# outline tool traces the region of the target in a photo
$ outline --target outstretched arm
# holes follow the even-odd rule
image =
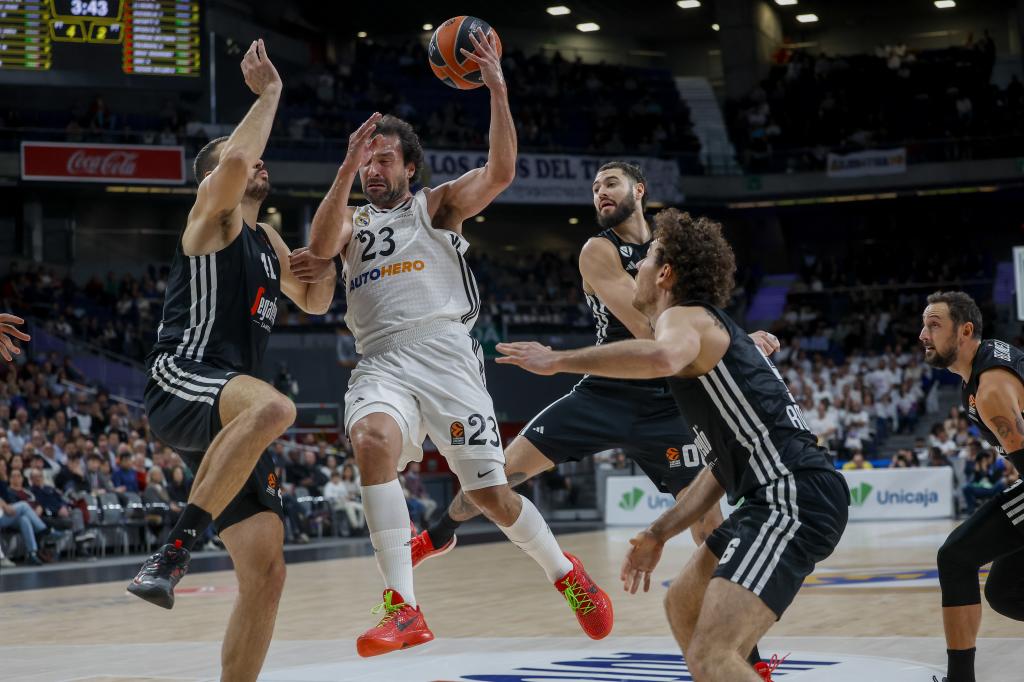
[[[661,556],[664,545],[669,539],[683,532],[695,523],[722,498],[724,490],[714,477],[709,468],[705,467],[695,479],[677,499],[676,504],[659,516],[651,526],[630,540],[631,548],[624,561],[620,575],[625,590],[635,594],[642,582],[644,591],[649,591],[651,575]]]
[[[278,257],[281,269],[281,288],[283,293],[305,312],[320,315],[327,312],[333,300],[336,281],[336,271],[332,259],[312,259],[321,262],[322,267],[318,268],[316,281],[309,283],[300,281],[291,269],[296,257],[303,254],[306,250],[301,248],[290,254],[288,248],[283,239],[272,227],[264,226]]]
[[[196,178],[200,183],[196,201],[191,213],[182,241],[186,253],[192,255],[207,253],[220,248],[234,239],[241,227],[241,221],[236,225],[225,225],[227,218],[239,205],[246,189],[250,170],[261,158],[271,131],[282,88],[281,79],[266,53],[263,40],[253,41],[240,66],[246,83],[258,99],[228,139],[220,146],[218,164],[212,173],[204,178]]]
[[[434,188],[428,195],[428,211],[437,226],[461,233],[463,221],[481,212],[506,188],[511,184],[515,176],[517,145],[515,126],[511,115],[505,82],[502,74],[496,33],[492,32],[486,35],[482,31],[469,35],[474,51],[463,50],[461,54],[480,66],[481,77],[485,86],[490,90],[489,158],[484,166],[470,171],[457,179]]]
[[[691,315],[685,308],[672,308],[663,313],[658,320],[654,339],[636,339],[566,351],[554,351],[535,342],[499,343],[496,349],[505,356],[497,359],[498,364],[513,364],[537,374],[547,375],[564,372],[619,378],[645,379],[666,377],[676,375],[698,358],[701,346],[701,335],[691,320]]]
[[[372,142],[375,135],[376,125],[382,118],[381,113],[375,112],[350,136],[346,157],[340,167],[330,189],[316,211],[311,226],[309,250],[312,255],[318,258],[332,258],[341,252],[351,239],[353,231],[352,222],[352,211],[348,206],[352,185],[360,167],[369,161],[372,154]]]

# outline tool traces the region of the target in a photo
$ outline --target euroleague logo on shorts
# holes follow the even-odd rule
[[[275,473],[272,472],[268,474],[267,481],[267,493],[273,495],[277,495],[277,478]]]
[[[669,468],[676,468],[681,466],[680,455],[680,449],[673,447],[671,447],[666,450],[665,456],[669,463]]]
[[[455,421],[451,423],[450,427],[451,445],[465,445],[465,428],[461,421]]]

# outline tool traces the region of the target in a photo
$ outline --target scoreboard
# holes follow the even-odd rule
[[[202,74],[200,9],[198,0],[0,0],[0,71],[73,71],[111,64],[111,51],[120,51],[120,73],[132,76],[196,77]]]

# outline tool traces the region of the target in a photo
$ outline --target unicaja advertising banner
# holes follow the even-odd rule
[[[515,178],[511,186],[502,192],[495,201],[499,203],[587,205],[592,203],[591,185],[599,167],[608,161],[622,160],[641,166],[647,179],[648,193],[652,200],[668,204],[681,203],[685,198],[682,192],[679,168],[675,161],[648,157],[622,157],[616,159],[592,156],[561,154],[527,154],[518,154]],[[487,160],[487,152],[473,151],[425,150],[426,172],[422,181],[425,185],[432,186],[454,179],[473,169],[483,167]]]
[[[606,480],[605,523],[609,525],[636,526],[647,526],[675,504],[675,499],[669,494],[659,492],[652,482],[645,476],[609,476]],[[732,508],[725,502],[724,495],[721,504],[723,516],[728,517]]]
[[[848,470],[842,472],[847,481],[851,493],[850,520],[887,520],[894,519],[951,518],[953,514],[953,470],[949,467],[904,469]]]

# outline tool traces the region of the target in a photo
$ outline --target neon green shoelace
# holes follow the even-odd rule
[[[385,614],[379,622],[378,625],[382,624],[388,621],[403,607],[407,605],[404,601],[396,604],[392,604],[393,591],[389,591],[385,593],[384,601],[372,609],[371,613],[375,615],[384,612]]]
[[[597,608],[587,591],[575,580],[571,582],[567,582],[567,586],[563,594],[566,601],[572,610],[576,612],[582,609],[583,615],[587,615]]]

